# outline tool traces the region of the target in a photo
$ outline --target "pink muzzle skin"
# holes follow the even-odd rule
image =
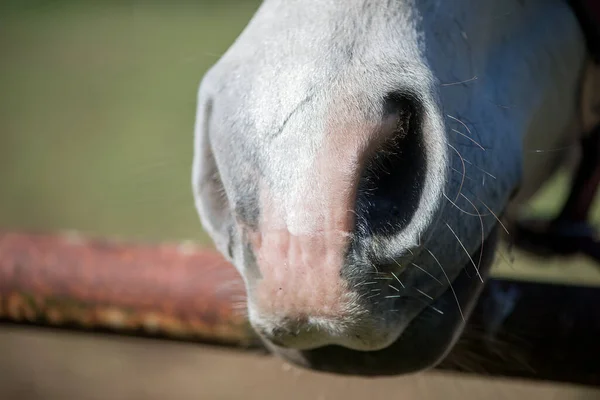
[[[297,348],[339,340],[355,326],[362,309],[358,301],[358,294],[343,277],[342,273],[355,225],[355,205],[358,186],[365,162],[386,135],[382,131],[385,126],[381,125],[373,127],[341,132],[362,132],[361,135],[343,134],[329,135],[317,154],[307,174],[294,184],[293,190],[285,194],[274,193],[263,185],[260,195],[260,206],[261,214],[258,231],[247,232],[261,277],[249,284],[250,319],[257,330],[276,343]]]

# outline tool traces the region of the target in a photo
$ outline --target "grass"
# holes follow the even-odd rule
[[[0,14],[0,46],[3,56],[0,68],[0,183],[0,226],[49,230],[76,229],[92,234],[130,237],[145,240],[163,240],[187,238],[206,241],[193,206],[190,189],[190,173],[196,92],[201,77],[237,36],[255,9],[257,2],[243,1],[229,7],[212,7],[199,2],[195,5],[162,6],[150,2],[133,7],[125,3],[104,5],[100,8],[85,3],[63,2],[48,2],[46,7],[14,7]]]
[[[191,239],[210,244],[201,227],[193,206],[190,185],[193,128],[197,87],[201,77],[240,33],[260,1],[197,1],[192,5],[188,2],[105,2],[100,6],[90,1],[3,1],[0,5],[0,92],[0,227],[11,229],[59,230],[74,229],[93,235],[116,236],[149,241]],[[526,278],[600,283],[600,274],[594,266],[582,260],[554,260],[552,265],[543,266],[538,260],[518,254],[513,266],[499,264],[496,275]],[[566,177],[560,175],[534,203],[536,212],[552,212],[560,203]]]

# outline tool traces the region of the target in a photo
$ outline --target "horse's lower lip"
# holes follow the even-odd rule
[[[345,375],[370,376],[391,376],[417,372],[433,367],[443,359],[452,347],[465,324],[454,298],[455,292],[462,307],[462,313],[467,319],[483,288],[483,283],[478,279],[473,279],[466,273],[469,263],[453,282],[454,291],[448,290],[431,305],[443,311],[445,314],[433,313],[431,318],[415,318],[400,337],[395,342],[383,349],[375,351],[356,351],[337,346],[327,346],[312,350],[300,351],[267,346],[274,352],[289,362],[301,367],[319,371]],[[494,228],[486,240],[480,269],[480,273],[485,276],[491,267],[497,236],[497,228]]]
[[[254,330],[258,333],[262,341],[277,352],[282,351],[316,351],[323,348],[334,346],[340,347],[349,351],[366,352],[381,351],[393,344],[398,339],[407,324],[390,324],[388,320],[386,326],[379,324],[380,318],[374,318],[368,321],[362,320],[359,330],[341,331],[334,333],[328,333],[322,336],[311,335],[310,337],[303,337],[302,333],[308,333],[314,331],[314,328],[304,332],[300,332],[290,335],[284,335],[285,340],[281,340],[276,334],[270,334],[266,330],[253,326]],[[374,332],[376,335],[367,335],[366,332]],[[365,340],[368,336],[369,340]]]
[[[271,345],[281,350],[286,351],[318,351],[321,349],[332,347],[339,347],[351,352],[368,352],[383,351],[394,343],[400,335],[390,335],[390,339],[383,340],[376,343],[372,343],[361,345],[357,345],[352,347],[346,346],[340,346],[328,344],[326,345],[307,346],[306,348],[294,348],[276,340],[268,339],[264,339]]]

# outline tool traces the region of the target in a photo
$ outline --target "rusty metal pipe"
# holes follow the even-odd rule
[[[188,244],[138,244],[86,238],[77,234],[71,235],[0,233],[0,321],[102,331],[213,343],[241,347],[261,347],[246,318],[244,284],[236,269],[213,250]],[[600,386],[600,368],[596,358],[600,352],[600,311],[589,304],[600,304],[600,288],[544,284],[497,279],[488,282],[460,340],[438,368],[505,376],[558,381]],[[503,293],[508,288],[520,294],[508,316],[503,314],[506,309]],[[499,311],[503,322],[491,332],[488,328],[498,317]]]
[[[0,319],[17,322],[126,332],[139,332],[188,340],[198,340],[238,346],[249,346],[259,343],[245,316],[245,292],[242,279],[233,266],[214,251],[189,244],[136,244],[86,238],[77,234],[62,235],[13,233],[0,233]]]

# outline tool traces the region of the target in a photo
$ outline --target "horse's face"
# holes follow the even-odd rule
[[[494,245],[491,233],[520,179],[522,138],[529,129],[563,130],[569,115],[530,116],[533,111],[553,112],[561,98],[570,102],[582,49],[573,43],[579,39],[573,19],[561,4],[481,1],[414,1],[344,0],[312,1],[266,0],[237,41],[204,78],[199,95],[193,181],[196,204],[204,226],[221,252],[233,262],[247,283],[249,321],[270,348],[291,361],[317,369],[346,373],[377,374],[410,372],[432,366],[449,350],[474,305],[490,263]],[[574,66],[545,67],[537,65],[556,53],[551,44],[560,35],[567,38],[558,51],[573,47]],[[551,87],[547,82],[558,77],[561,83]],[[528,53],[527,46],[538,46],[534,55]]]

